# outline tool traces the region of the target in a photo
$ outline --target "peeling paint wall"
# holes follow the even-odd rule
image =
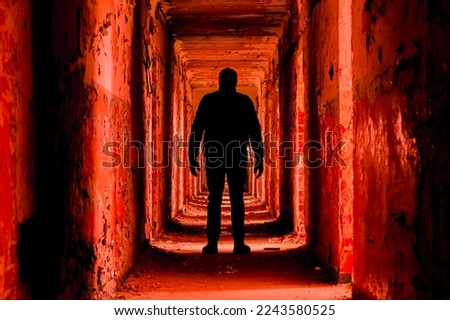
[[[268,72],[267,81],[263,87],[263,94],[262,105],[264,109],[265,117],[259,121],[261,122],[265,151],[265,173],[263,179],[265,195],[268,211],[275,217],[279,218],[281,214],[280,210],[281,206],[280,182],[281,162],[280,151],[279,146],[281,141],[280,130],[280,114],[279,71],[277,63],[278,56],[274,56],[271,63],[271,67]]]
[[[28,298],[30,293],[29,287],[24,284],[23,269],[19,268],[18,250],[20,245],[19,234],[21,230],[20,225],[34,215],[34,192],[35,176],[33,155],[34,151],[34,128],[32,92],[32,80],[31,52],[32,48],[31,31],[32,25],[31,2],[26,0],[18,1],[2,0],[0,6],[0,50],[1,54],[0,69],[0,157],[2,161],[0,168],[0,192],[1,196],[0,207],[0,299],[21,299]]]
[[[146,212],[147,221],[146,232],[150,229],[150,240],[159,236],[162,232],[170,216],[171,186],[171,170],[172,166],[169,142],[173,140],[170,135],[172,131],[172,93],[173,89],[172,82],[172,71],[173,55],[170,35],[163,15],[157,5],[158,1],[151,1],[145,12],[149,12],[146,21],[146,27],[151,33],[147,35],[149,51],[151,56],[150,78],[153,92],[149,96],[150,100],[146,110],[146,140],[152,144],[148,171],[145,176],[147,189]]]
[[[339,141],[333,141],[332,148],[331,157],[337,157],[332,161],[336,161],[340,169],[339,184],[339,202],[338,206],[339,212],[338,230],[340,239],[338,244],[339,256],[340,256],[338,282],[347,282],[351,281],[353,269],[353,241],[354,237],[353,232],[354,206],[354,161],[353,157],[354,153],[354,114],[353,91],[353,68],[354,54],[352,48],[352,20],[353,0],[342,0],[339,2],[338,17],[338,39],[339,65],[337,75],[339,83]]]
[[[359,290],[370,297],[381,298],[416,298],[413,281],[417,272],[417,262],[413,252],[415,237],[413,224],[417,200],[416,196],[418,168],[418,158],[417,141],[412,130],[414,109],[425,105],[426,61],[426,32],[425,18],[426,8],[417,3],[392,3],[388,1],[364,1],[354,7],[354,43],[355,56],[359,56],[354,68],[355,82],[355,203],[355,270],[354,281]],[[397,19],[402,12],[403,19]]]
[[[24,250],[22,260],[34,298],[108,298],[133,265],[136,249],[138,220],[142,212],[142,179],[138,152],[133,141],[143,141],[142,104],[143,85],[140,29],[137,23],[141,12],[136,9],[140,2],[114,0],[101,2],[80,0],[71,2],[48,1],[33,8],[34,28],[33,71],[28,70],[28,76],[34,74],[36,107],[36,217],[25,222],[26,236],[22,241]]]
[[[281,148],[280,153],[283,164],[282,174],[280,183],[282,195],[292,194],[292,197],[281,197],[281,214],[287,230],[291,230],[300,237],[305,237],[305,214],[304,210],[305,194],[305,167],[303,163],[303,147],[305,143],[304,129],[305,112],[304,105],[305,93],[304,86],[303,53],[303,40],[301,36],[306,24],[306,15],[300,15],[299,10],[303,4],[292,3],[296,6],[291,9],[294,13],[291,17],[286,33],[281,41],[280,78],[281,78],[280,89],[280,101],[281,137],[284,142]]]
[[[323,266],[331,272],[337,282],[351,282],[353,255],[353,170],[353,131],[352,74],[351,27],[351,1],[343,0],[339,1],[327,1],[299,2],[302,14],[299,26],[300,46],[304,55],[304,89],[306,94],[305,105],[305,143],[303,148],[304,164],[308,169],[304,171],[305,191],[305,214],[308,243]]]
[[[355,271],[354,275],[355,293],[360,296],[380,299],[449,298],[449,285],[448,236],[449,232],[448,203],[449,130],[448,93],[449,76],[447,69],[449,61],[449,8],[445,1],[429,2],[395,2],[380,0],[358,2],[354,9],[353,43],[355,59],[354,67],[355,137],[355,202]]]
[[[197,106],[196,101],[192,99],[192,88],[186,78],[186,71],[183,67],[181,58],[175,53],[173,57],[172,76],[173,90],[171,106],[173,111],[171,136],[173,143],[173,147],[171,151],[172,172],[171,177],[171,218],[175,218],[177,214],[181,213],[184,209],[188,199],[196,192],[194,183],[198,182],[190,173],[188,159],[188,143],[191,127]]]
[[[8,3],[0,16],[0,22],[7,27],[2,32],[2,50],[6,53],[2,62],[2,100],[2,115],[5,141],[1,150],[9,164],[5,167],[5,194],[11,197],[2,213],[1,223],[8,237],[2,237],[0,259],[3,267],[0,279],[2,297],[67,298],[109,298],[133,265],[137,248],[161,232],[167,218],[170,187],[170,170],[154,165],[152,156],[167,158],[162,141],[168,140],[170,113],[170,49],[165,21],[158,11],[157,2],[112,0],[104,2],[78,0],[74,1],[46,1],[33,6],[24,1]],[[142,62],[147,58],[144,37],[149,54],[148,84],[147,71]],[[18,281],[19,272],[24,284]],[[160,143],[152,146],[151,140]]]
[[[326,158],[329,144],[339,140],[339,91],[337,78],[338,54],[338,1],[321,1],[313,9],[311,19],[311,30],[312,38],[311,55],[314,61],[310,61],[313,72],[312,84],[315,95],[314,100],[311,105],[318,109],[310,116],[314,121],[317,128],[308,128],[315,131],[314,140],[320,141],[318,158],[310,158],[310,166],[315,173],[315,181],[312,187],[319,203],[311,204],[317,208],[312,212],[315,229],[315,235],[312,241],[315,252],[326,266],[334,272],[338,272],[339,259],[338,252],[339,237],[336,226],[338,225],[339,177],[339,166],[333,162],[328,162]]]

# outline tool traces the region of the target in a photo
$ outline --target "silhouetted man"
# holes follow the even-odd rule
[[[245,213],[244,200],[244,188],[247,178],[247,171],[248,145],[250,144],[255,154],[255,172],[258,178],[262,175],[264,150],[262,144],[261,129],[252,100],[246,95],[236,92],[237,80],[237,73],[229,67],[221,71],[219,75],[219,90],[204,96],[200,103],[192,126],[189,144],[189,153],[190,171],[195,177],[200,167],[197,158],[201,139],[204,134],[202,152],[205,157],[205,163],[207,182],[209,192],[207,212],[207,244],[203,249],[203,254],[217,254],[221,223],[221,207],[226,175],[228,184],[231,207],[231,216],[235,254],[250,253],[251,249],[244,243],[244,217]]]

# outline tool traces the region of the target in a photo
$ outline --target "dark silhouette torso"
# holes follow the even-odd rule
[[[246,95],[239,93],[234,90],[220,90],[204,96],[199,106],[192,128],[191,145],[198,149],[200,138],[204,134],[203,154],[207,157],[212,156],[216,158],[222,155],[225,158],[233,156],[233,162],[242,160],[247,154],[247,148],[249,139],[257,144],[262,142],[260,125],[256,115],[252,100]],[[223,152],[217,153],[217,148],[222,148]]]
[[[249,252],[244,244],[244,221],[245,211],[243,194],[247,178],[247,148],[251,140],[253,149],[262,159],[263,155],[261,129],[252,100],[247,96],[237,92],[233,86],[232,90],[222,88],[215,92],[205,95],[200,102],[192,127],[189,146],[189,156],[191,164],[196,162],[200,142],[203,136],[203,153],[206,157],[205,165],[206,169],[207,184],[209,192],[208,203],[207,235],[208,241],[206,252],[217,252],[217,243],[219,239],[221,226],[221,205],[225,182],[225,178],[227,179],[231,204],[231,213],[234,244],[238,251],[244,248],[245,252]]]

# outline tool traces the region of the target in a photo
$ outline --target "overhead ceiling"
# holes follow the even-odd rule
[[[161,3],[161,8],[174,39],[175,53],[185,69],[189,81],[194,88],[203,87],[217,87],[217,77],[220,70],[225,67],[231,67],[239,73],[239,84],[245,86],[256,86],[266,77],[272,58],[278,53],[278,41],[282,36],[289,18],[289,0],[215,0],[169,0]]]

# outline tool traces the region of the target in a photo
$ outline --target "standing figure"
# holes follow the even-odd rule
[[[237,80],[237,74],[233,69],[227,68],[221,71],[219,75],[219,90],[204,96],[199,105],[192,127],[189,142],[189,160],[191,173],[196,177],[200,166],[198,159],[200,144],[203,136],[202,152],[205,158],[205,164],[207,183],[209,193],[207,211],[207,244],[201,251],[205,254],[217,254],[221,227],[221,207],[226,175],[231,203],[231,215],[234,245],[233,253],[238,254],[250,253],[251,249],[244,241],[245,234],[244,227],[245,208],[244,203],[244,190],[247,179],[248,148],[250,144],[255,155],[255,164],[254,171],[258,178],[263,174],[263,167],[264,148],[262,143],[261,128],[252,100],[246,95],[236,92]]]

